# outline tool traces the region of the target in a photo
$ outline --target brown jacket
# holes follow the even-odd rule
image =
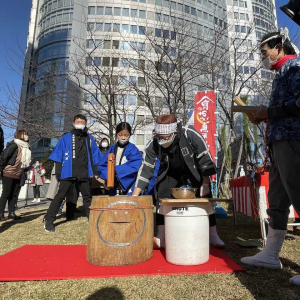
[[[5,168],[3,172],[3,176],[6,177],[17,179],[20,179],[24,170],[24,168],[21,168],[22,162],[21,163],[22,153],[22,148],[18,146],[18,152],[15,164],[13,165],[7,165]]]

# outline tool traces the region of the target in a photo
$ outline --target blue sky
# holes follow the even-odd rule
[[[23,52],[25,51],[27,38],[30,15],[31,4],[31,0],[11,0],[9,1],[5,1],[5,5],[2,5],[0,12],[0,42],[0,93],[1,101],[5,100],[5,95],[3,90],[7,84],[14,87],[18,91],[20,91],[22,77],[12,70],[9,67],[6,60],[10,55],[11,49],[18,51],[19,46]],[[296,34],[299,26],[289,19],[284,13],[279,10],[279,6],[286,4],[289,0],[277,0],[276,3],[277,10],[278,24],[280,27],[285,26],[289,28],[291,37]],[[6,135],[6,139],[10,139],[12,131],[4,128]]]

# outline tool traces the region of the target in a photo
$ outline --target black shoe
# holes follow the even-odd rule
[[[74,214],[66,214],[66,220],[69,221],[76,219],[75,218]]]
[[[1,214],[0,217],[0,222],[5,221],[5,219],[4,214]]]
[[[9,212],[8,219],[18,220],[22,219],[22,217],[15,214],[15,212],[11,212],[10,214]]]
[[[46,221],[44,227],[46,232],[55,232],[55,227],[52,221]]]

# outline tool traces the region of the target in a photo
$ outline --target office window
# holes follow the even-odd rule
[[[249,53],[249,60],[254,60],[254,54],[253,53]]]
[[[110,57],[103,57],[103,64],[101,65],[108,67],[110,66]]]
[[[242,74],[243,72],[243,66],[238,66],[238,73]]]
[[[87,29],[89,32],[93,32],[95,29],[95,23],[88,22],[87,25]]]
[[[103,23],[96,23],[96,26],[95,31],[99,31],[97,32],[102,31],[103,31]]]
[[[120,32],[120,24],[116,23],[113,23],[113,32]]]
[[[145,50],[145,43],[143,42],[139,42],[138,46],[138,50],[144,52]]]
[[[122,11],[122,15],[126,17],[129,17],[129,8],[123,8]]]
[[[145,86],[145,78],[143,77],[138,77],[138,85],[141,86]]]
[[[112,15],[112,7],[105,7],[105,15]]]
[[[96,48],[101,49],[102,49],[102,40],[98,39],[97,40],[96,38],[95,43]]]
[[[125,68],[128,67],[128,60],[125,58],[121,58],[120,62],[120,66]]]
[[[136,18],[137,16],[137,9],[131,9],[131,17]]]
[[[129,33],[129,25],[127,24],[122,24],[122,33]]]
[[[90,39],[86,41],[86,48],[88,49],[92,49],[94,44],[93,45],[93,41],[94,40]]]
[[[111,30],[111,23],[105,23],[104,26],[104,32],[110,32]]]
[[[244,66],[244,74],[249,74],[249,67],[248,66]]]
[[[114,10],[114,15],[116,16],[120,16],[121,14],[121,8],[119,7],[115,7]]]
[[[112,58],[112,66],[115,67],[119,67],[119,58]]]
[[[128,76],[120,76],[120,85],[126,86],[128,82],[127,77]]]
[[[126,105],[127,103],[127,95],[125,94],[120,94],[119,97],[119,105]]]
[[[167,15],[163,14],[163,22],[168,23],[169,23],[169,15]]]
[[[104,7],[102,6],[97,6],[97,15],[103,15],[104,13]]]
[[[136,105],[136,95],[128,95],[128,105]]]
[[[196,16],[196,9],[192,7],[191,8],[191,14],[195,16]]]
[[[190,11],[190,6],[185,5],[185,13],[188,13],[189,15]]]
[[[177,10],[176,9],[176,2],[172,1],[171,2],[171,9]]]
[[[238,12],[234,12],[234,17],[235,19],[239,19],[239,13]]]
[[[235,32],[240,32],[240,26],[239,25],[235,25]]]
[[[93,62],[91,57],[87,57],[86,60],[86,66],[89,66],[87,67],[92,66],[92,62]]]
[[[183,4],[179,3],[177,3],[177,6],[178,10],[182,12],[183,10]]]
[[[119,40],[113,40],[112,43],[112,49],[119,49]]]
[[[131,32],[129,33],[133,34],[137,34],[137,25],[131,25]]]
[[[137,49],[137,42],[135,42],[131,41],[130,44],[131,49],[136,51]]]
[[[163,6],[168,8],[169,6],[169,0],[163,0]]]
[[[155,21],[161,21],[161,14],[159,13],[155,13]]]
[[[123,50],[129,50],[129,43],[125,41],[122,41],[121,48]]]
[[[129,64],[131,68],[136,68],[137,66],[137,60],[132,58],[129,59]],[[136,77],[134,77],[135,79],[135,84],[136,82]],[[130,78],[131,80],[131,75]]]
[[[145,35],[146,28],[144,27],[146,26],[139,26],[139,35]]]
[[[162,4],[162,0],[155,0],[155,5],[157,5],[161,6]]]
[[[95,57],[94,60],[95,67],[96,66],[98,66],[96,67],[101,66],[101,58],[99,57]]]
[[[161,29],[155,28],[155,36],[157,37],[161,37]]]
[[[129,85],[132,86],[136,85],[136,77],[134,76],[129,76]]]
[[[163,30],[163,38],[164,38],[168,39],[170,35],[168,30]]]
[[[88,14],[91,15],[95,15],[95,6],[88,6]]]
[[[111,40],[105,40],[103,45],[103,49],[110,49],[111,47]]]
[[[139,18],[146,19],[146,11],[144,10],[139,10]]]

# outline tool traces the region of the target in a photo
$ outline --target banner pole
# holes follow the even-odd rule
[[[219,111],[219,102],[218,104],[219,96],[219,92],[217,89],[216,94],[216,169],[218,165],[218,135],[219,119],[219,115],[218,117]],[[215,193],[215,198],[217,198],[218,190],[218,175],[216,172],[216,176]]]

